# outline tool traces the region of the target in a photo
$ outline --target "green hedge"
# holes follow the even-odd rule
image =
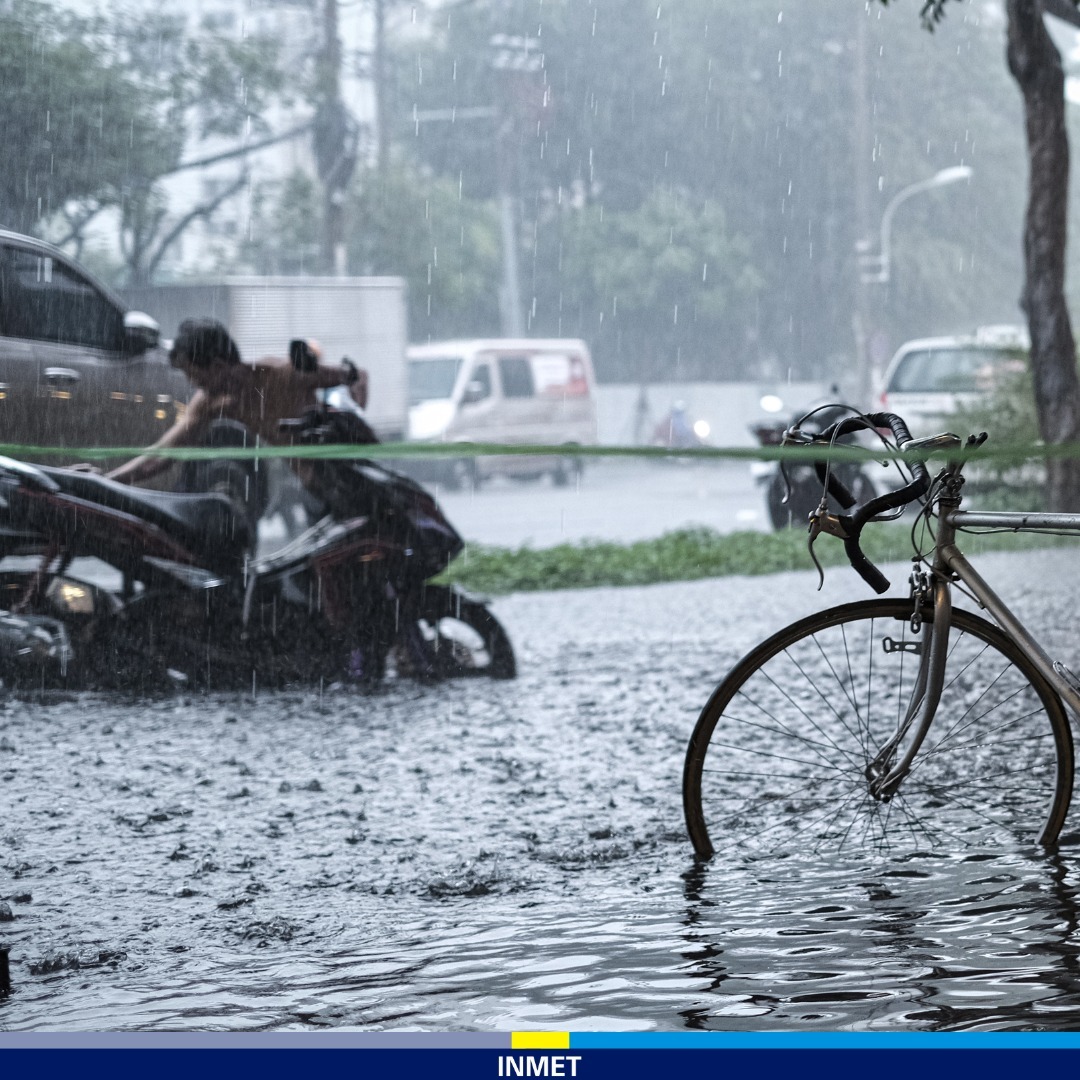
[[[816,573],[807,551],[807,537],[804,531],[718,533],[705,527],[679,529],[655,539],[625,544],[595,541],[538,549],[527,547],[512,549],[470,544],[439,580],[456,583],[470,590],[491,594],[590,587],[637,585],[735,575],[757,575],[792,570]],[[863,551],[876,563],[911,559],[913,552],[910,523],[871,525],[864,533]],[[1057,537],[1012,533],[963,536],[960,546],[969,554],[999,550],[1026,550],[1077,542]],[[816,541],[815,551],[822,566],[833,567],[847,563],[841,542],[825,535]]]

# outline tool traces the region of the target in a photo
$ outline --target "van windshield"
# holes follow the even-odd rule
[[[960,393],[990,389],[997,378],[1010,370],[1023,370],[1026,354],[1020,349],[1000,349],[972,347],[916,350],[908,353],[896,367],[889,386],[889,392],[910,393]]]
[[[408,361],[408,377],[409,405],[414,406],[427,401],[450,399],[464,359],[459,356],[447,356]]]

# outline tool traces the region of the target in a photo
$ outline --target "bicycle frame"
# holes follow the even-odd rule
[[[940,511],[931,573],[934,609],[933,622],[923,623],[919,671],[905,718],[895,735],[865,770],[874,796],[888,801],[907,774],[933,721],[944,683],[952,610],[951,583],[961,581],[982,607],[1030,659],[1076,717],[1080,717],[1080,681],[1059,661],[1054,661],[956,546],[956,530],[965,527],[1001,528],[1019,532],[1048,530],[1080,533],[1080,515],[1044,513],[959,511],[962,462],[951,462],[942,481],[944,491],[938,501]],[[921,712],[903,756],[894,763],[892,758]]]

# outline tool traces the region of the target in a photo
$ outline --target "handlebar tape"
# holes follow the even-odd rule
[[[856,499],[849,489],[839,477],[834,470],[829,470],[825,462],[814,461],[814,467],[820,481],[827,486],[829,492],[844,509],[848,509],[855,505]]]
[[[844,541],[845,552],[851,565],[877,594],[887,592],[890,582],[865,555],[860,546],[861,531],[867,522],[882,512],[907,505],[924,495],[930,486],[930,475],[922,461],[915,459],[908,463],[914,479],[902,488],[882,494],[859,506],[855,506],[852,514],[839,516],[839,522],[847,535]],[[893,413],[872,413],[860,418],[846,418],[824,430],[816,441],[830,442],[837,436],[865,428],[867,423],[874,427],[886,427],[890,429],[900,449],[912,438],[903,418]],[[830,490],[847,509],[854,505],[854,499],[850,497],[846,504],[834,488],[830,474]]]
[[[884,594],[890,587],[890,581],[884,575],[866,556],[862,551],[859,542],[860,538],[858,533],[847,537],[844,541],[844,547],[851,566],[877,594]]]

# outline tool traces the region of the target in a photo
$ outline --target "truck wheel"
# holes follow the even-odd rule
[[[577,483],[582,477],[584,469],[582,458],[560,458],[552,473],[552,481],[555,487],[565,487],[572,483]]]

